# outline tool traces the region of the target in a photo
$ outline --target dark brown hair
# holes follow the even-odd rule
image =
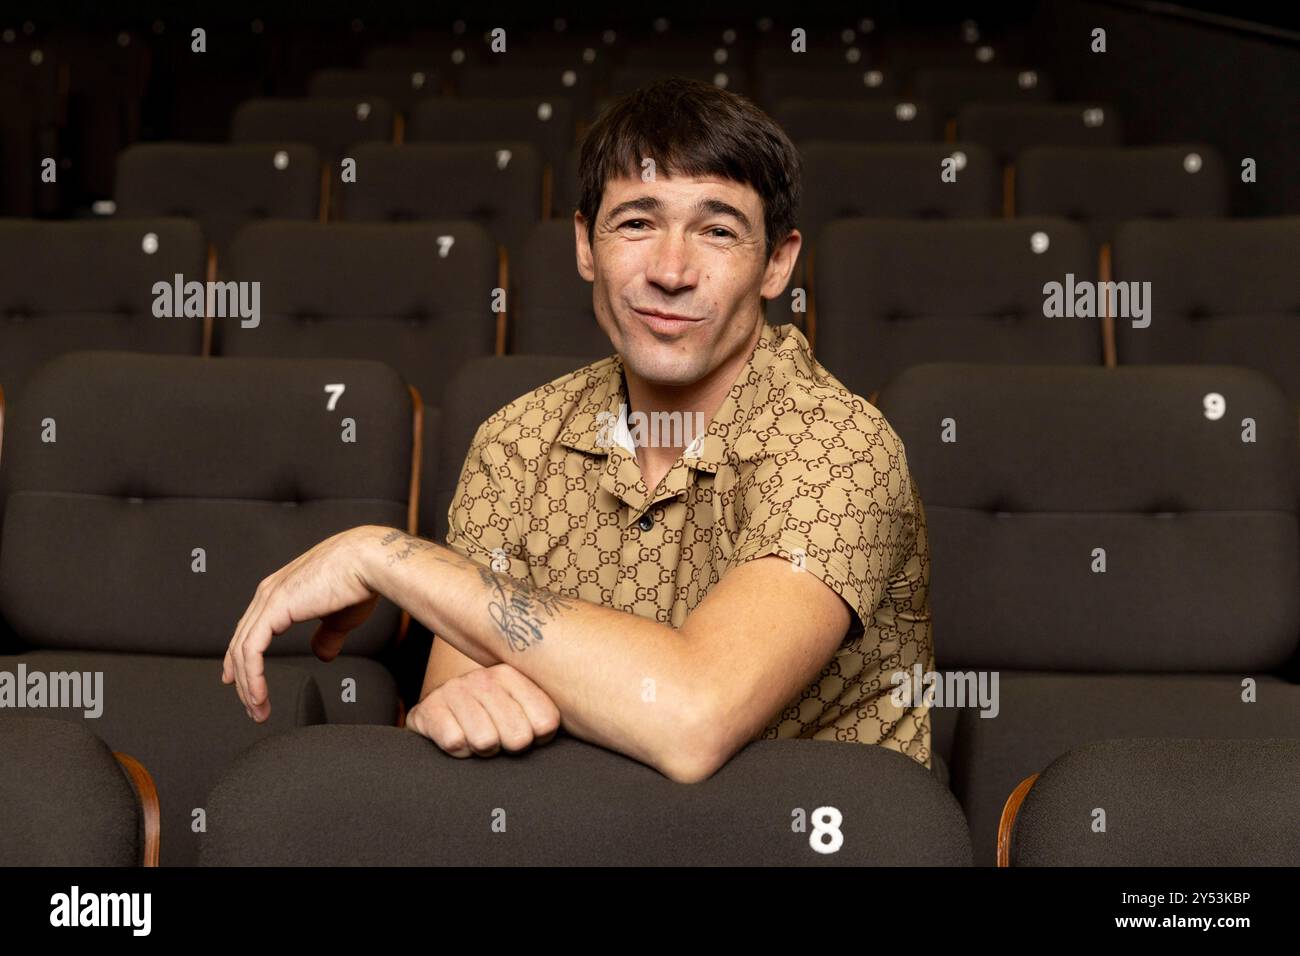
[[[795,227],[795,214],[801,198],[801,163],[797,150],[779,126],[748,99],[701,81],[675,77],[651,83],[621,98],[596,120],[584,137],[579,160],[579,210],[587,221],[588,237],[592,236],[606,180],[628,175],[640,177],[642,158],[653,158],[657,175],[717,176],[752,186],[762,199],[767,257]]]

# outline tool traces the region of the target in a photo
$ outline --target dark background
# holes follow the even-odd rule
[[[1232,214],[1256,216],[1300,213],[1300,177],[1287,174],[1300,146],[1300,5],[1252,2],[1167,4],[1063,1],[982,4],[881,2],[857,4],[755,4],[733,2],[637,4],[442,4],[423,2],[282,4],[234,2],[210,5],[79,2],[0,5],[0,30],[13,30],[12,39],[0,45],[0,57],[23,46],[125,30],[150,49],[150,64],[139,112],[116,137],[118,147],[137,140],[225,140],[232,108],[250,96],[299,95],[312,68],[358,65],[365,49],[381,43],[402,43],[416,30],[448,31],[461,20],[468,40],[498,25],[514,37],[553,30],[559,17],[569,31],[616,29],[632,43],[653,43],[652,18],[667,17],[675,29],[751,28],[760,16],[771,16],[777,28],[835,26],[869,16],[883,29],[935,33],[973,17],[987,36],[1011,35],[1023,41],[1025,65],[1050,73],[1060,101],[1102,99],[1120,108],[1128,142],[1150,145],[1204,140],[1219,148],[1233,171],[1247,155],[1258,160],[1258,181],[1248,187],[1233,175]],[[67,132],[58,146],[66,186],[56,203],[30,211],[37,216],[76,216],[108,192],[90,150],[100,150],[78,119],[100,115],[109,86],[83,78],[69,96]],[[208,30],[208,53],[200,60],[189,55],[188,32],[196,25]],[[1090,32],[1099,25],[1107,30],[1108,53],[1090,53]],[[100,65],[107,72],[120,68],[108,54]],[[15,91],[0,97],[1,111]]]

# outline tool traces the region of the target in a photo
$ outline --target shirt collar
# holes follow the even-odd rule
[[[751,416],[760,383],[791,335],[806,349],[806,341],[794,326],[775,327],[763,320],[759,340],[696,447],[689,445],[681,458],[693,469],[714,473],[729,456],[735,439]],[[596,379],[579,397],[557,440],[566,447],[593,455],[608,456],[615,445],[635,456],[627,429],[627,397],[623,363],[620,356],[615,355],[592,368]]]

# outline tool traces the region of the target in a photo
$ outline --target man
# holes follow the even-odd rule
[[[590,129],[581,151],[581,204],[574,217],[578,269],[593,286],[594,312],[616,353],[511,402],[483,423],[473,441],[451,508],[447,548],[386,528],[365,526],[331,537],[264,581],[236,630],[222,670],[256,720],[269,713],[262,656],[271,639],[295,621],[323,618],[312,645],[327,660],[384,595],[436,633],[421,699],[406,724],[457,757],[515,751],[549,739],[558,729],[642,761],[681,783],[705,779],[756,737],[809,737],[889,746],[930,767],[931,735],[928,706],[897,703],[894,674],[933,669],[925,516],[898,437],[875,408],[850,393],[815,361],[798,330],[764,322],[764,300],[782,296],[802,244],[793,222],[801,188],[799,156],[781,129],[747,100],[705,84],[673,79],[647,86],[618,103]],[[628,418],[647,413],[709,423],[702,437],[680,428],[658,443],[628,441]]]

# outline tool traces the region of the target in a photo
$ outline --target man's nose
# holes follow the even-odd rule
[[[647,279],[652,283],[670,292],[694,286],[698,280],[690,242],[683,232],[669,229],[665,231],[655,244],[647,271]]]

